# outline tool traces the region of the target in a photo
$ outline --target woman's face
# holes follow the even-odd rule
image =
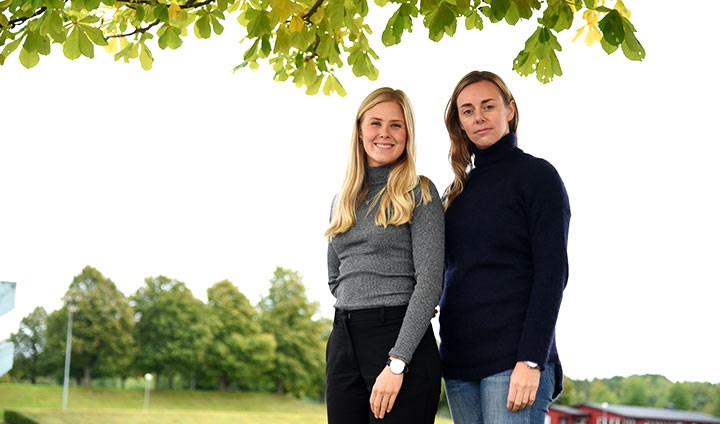
[[[478,81],[467,86],[458,94],[457,104],[460,126],[467,136],[478,149],[486,149],[490,147],[510,131],[509,122],[514,118],[514,103],[505,105],[499,88],[493,83],[489,81]]]
[[[395,162],[405,150],[407,138],[407,129],[404,114],[400,105],[395,101],[382,102],[367,110],[361,117],[359,136],[367,156],[367,165],[373,167],[387,165]]]

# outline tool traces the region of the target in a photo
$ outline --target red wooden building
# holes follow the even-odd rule
[[[720,418],[697,412],[645,407],[621,405],[586,403],[582,403],[570,407],[558,405],[551,405],[545,424],[720,424]]]

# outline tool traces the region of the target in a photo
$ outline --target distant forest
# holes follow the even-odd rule
[[[565,390],[555,404],[572,405],[587,402],[599,403],[606,402],[612,404],[629,405],[697,411],[720,417],[720,384],[713,384],[705,382],[681,382],[673,383],[665,377],[660,375],[634,375],[629,377],[615,377],[607,379],[575,380],[568,378],[564,380]]]

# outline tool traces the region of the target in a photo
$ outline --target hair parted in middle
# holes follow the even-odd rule
[[[457,102],[460,93],[469,85],[482,81],[492,82],[499,90],[506,108],[513,102],[515,106],[514,116],[509,123],[510,132],[517,133],[519,118],[519,112],[514,97],[501,77],[489,71],[471,71],[458,82],[446,107],[445,116],[445,123],[450,139],[450,146],[449,159],[454,176],[454,180],[446,190],[443,196],[443,202],[446,209],[450,206],[453,200],[463,191],[464,185],[472,165],[472,156],[470,148],[472,143],[461,127]]]
[[[360,128],[365,112],[382,102],[396,102],[401,108],[404,115],[407,134],[405,150],[392,165],[386,186],[372,199],[371,211],[379,201],[379,205],[375,218],[376,225],[386,227],[390,225],[398,226],[410,222],[417,202],[414,192],[415,187],[420,183],[422,204],[428,203],[431,199],[428,179],[417,175],[415,165],[416,150],[414,113],[409,99],[403,91],[386,87],[382,87],[371,92],[359,106],[352,131],[350,156],[343,184],[334,204],[330,225],[324,234],[330,241],[333,236],[347,232],[356,222],[356,208],[365,200],[368,190],[366,179],[367,156],[360,138]]]

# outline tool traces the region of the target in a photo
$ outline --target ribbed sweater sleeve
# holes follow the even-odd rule
[[[518,360],[528,360],[542,364],[547,363],[554,336],[554,331],[563,294],[568,278],[568,267],[567,248],[570,213],[569,201],[563,182],[554,167],[543,159],[534,159],[536,166],[528,167],[531,173],[525,180],[528,184],[524,189],[524,197],[527,203],[528,221],[531,250],[534,265],[533,282],[518,349]]]
[[[427,329],[433,316],[441,294],[442,288],[444,248],[444,212],[440,198],[435,186],[430,182],[432,201],[426,204],[421,204],[416,207],[410,227],[412,246],[412,252],[416,283],[409,302],[407,311],[395,346],[390,351],[388,355],[399,358],[409,363],[416,348]]]

